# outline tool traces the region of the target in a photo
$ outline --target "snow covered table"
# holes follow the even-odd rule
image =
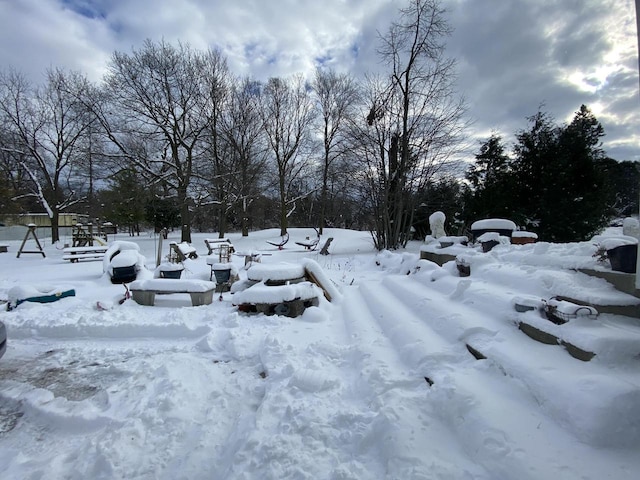
[[[239,306],[239,310],[246,312],[253,312],[264,313],[268,315],[275,314],[283,315],[291,317],[298,317],[309,306],[317,306],[319,302],[319,298],[322,294],[320,288],[308,281],[303,281],[295,284],[269,286],[262,282],[234,294],[233,303]]]
[[[131,283],[129,287],[134,301],[141,305],[154,306],[155,294],[163,294],[186,293],[190,294],[192,305],[195,306],[207,305],[212,303],[213,293],[215,289],[215,283],[209,281],[192,279],[191,280],[173,279],[149,279],[145,280],[137,280]]]
[[[63,260],[68,260],[72,263],[77,262],[80,260],[101,260],[104,258],[105,254],[109,248],[108,246],[84,246],[82,247],[68,247],[63,249]]]

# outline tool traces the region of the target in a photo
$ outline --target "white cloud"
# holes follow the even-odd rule
[[[296,73],[310,73],[319,62],[358,76],[381,67],[375,55],[378,31],[385,31],[402,2],[395,0],[175,0],[0,0],[0,66],[13,66],[39,82],[50,65],[81,70],[94,80],[99,80],[114,49],[127,52],[140,46],[145,39],[187,42],[199,50],[217,46],[225,52],[233,72],[258,78]],[[632,0],[445,0],[454,32],[449,41],[449,52],[459,60],[459,90],[467,97],[478,134],[497,129],[508,139],[518,129],[526,127],[526,117],[535,113],[540,105],[562,122],[583,104],[596,104],[607,135],[605,146],[612,157],[621,159],[640,158],[640,145],[629,134],[639,129],[640,111],[638,100],[637,55],[634,7]]]

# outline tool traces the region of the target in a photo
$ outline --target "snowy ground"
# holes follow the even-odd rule
[[[324,300],[298,318],[242,314],[233,306],[231,293],[207,306],[191,307],[188,295],[158,296],[154,307],[116,303],[125,290],[102,276],[102,262],[68,263],[54,246],[46,245],[47,258],[31,254],[15,257],[20,242],[10,242],[9,254],[0,254],[0,300],[17,284],[75,288],[77,295],[49,304],[24,303],[12,312],[0,312],[9,334],[9,348],[0,362],[0,478],[131,479],[573,479],[636,479],[640,470],[640,321],[604,313],[595,321],[577,321],[558,328],[562,334],[591,346],[598,354],[590,363],[574,359],[561,346],[536,343],[517,329],[518,317],[548,323],[535,312],[517,313],[512,304],[514,296],[527,295],[547,299],[556,294],[609,300],[613,304],[638,303],[637,299],[614,291],[606,282],[569,269],[593,264],[593,244],[501,246],[486,255],[466,250],[473,274],[461,279],[453,262],[441,267],[419,259],[420,243],[412,243],[405,253],[374,253],[368,232],[329,230],[324,237],[335,237],[327,257],[294,244],[314,231],[292,229],[290,242],[280,252],[265,242],[279,237],[277,230],[228,235],[238,251],[263,251],[262,263],[298,262],[307,257],[318,262],[343,295],[332,303]],[[185,278],[209,280],[203,240],[213,235],[196,234],[193,241],[201,257],[185,262]],[[155,266],[156,237],[135,237],[150,269]],[[465,345],[479,349],[489,358],[476,361]],[[96,301],[114,305],[108,312],[96,309]],[[232,257],[242,275],[243,257]]]

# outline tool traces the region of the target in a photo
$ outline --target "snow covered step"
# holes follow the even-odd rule
[[[518,379],[524,383],[543,409],[561,425],[582,441],[592,445],[636,445],[640,440],[640,377],[635,368],[620,369],[613,373],[607,365],[596,362],[577,362],[558,346],[529,341],[523,349],[522,341],[515,337],[527,338],[514,329],[501,331],[498,342],[481,337],[470,339],[469,344],[486,357],[488,362],[494,363],[507,375]]]
[[[561,325],[555,324],[545,319],[535,312],[529,312],[513,317],[515,321],[523,332],[537,341],[548,344],[564,345],[572,356],[584,361],[590,360],[596,355],[602,360],[608,362],[627,361],[640,355],[640,322],[636,324],[630,323],[615,315],[605,314],[599,315],[597,319],[579,317]]]
[[[385,336],[390,340],[402,360],[408,367],[420,371],[434,372],[440,369],[443,365],[463,361],[466,356],[466,352],[446,340],[432,329],[423,319],[424,311],[413,309],[405,305],[384,283],[374,288],[366,284],[360,287],[364,299]]]

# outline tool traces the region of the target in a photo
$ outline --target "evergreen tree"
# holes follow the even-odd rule
[[[475,155],[476,160],[475,164],[467,170],[466,177],[469,183],[469,188],[465,195],[465,209],[464,218],[467,223],[484,218],[498,217],[509,218],[513,215],[512,199],[511,168],[509,156],[505,152],[505,147],[501,136],[494,132],[485,142],[481,144],[479,153]]]
[[[596,162],[603,157],[600,140],[604,133],[602,126],[586,106],[582,105],[570,124],[562,127],[555,126],[548,114],[540,112],[530,118],[531,128],[518,133],[513,166],[514,174],[514,193],[513,198],[515,209],[512,219],[539,234],[541,239],[558,242],[586,240],[606,224],[606,208],[603,173],[597,168]]]

